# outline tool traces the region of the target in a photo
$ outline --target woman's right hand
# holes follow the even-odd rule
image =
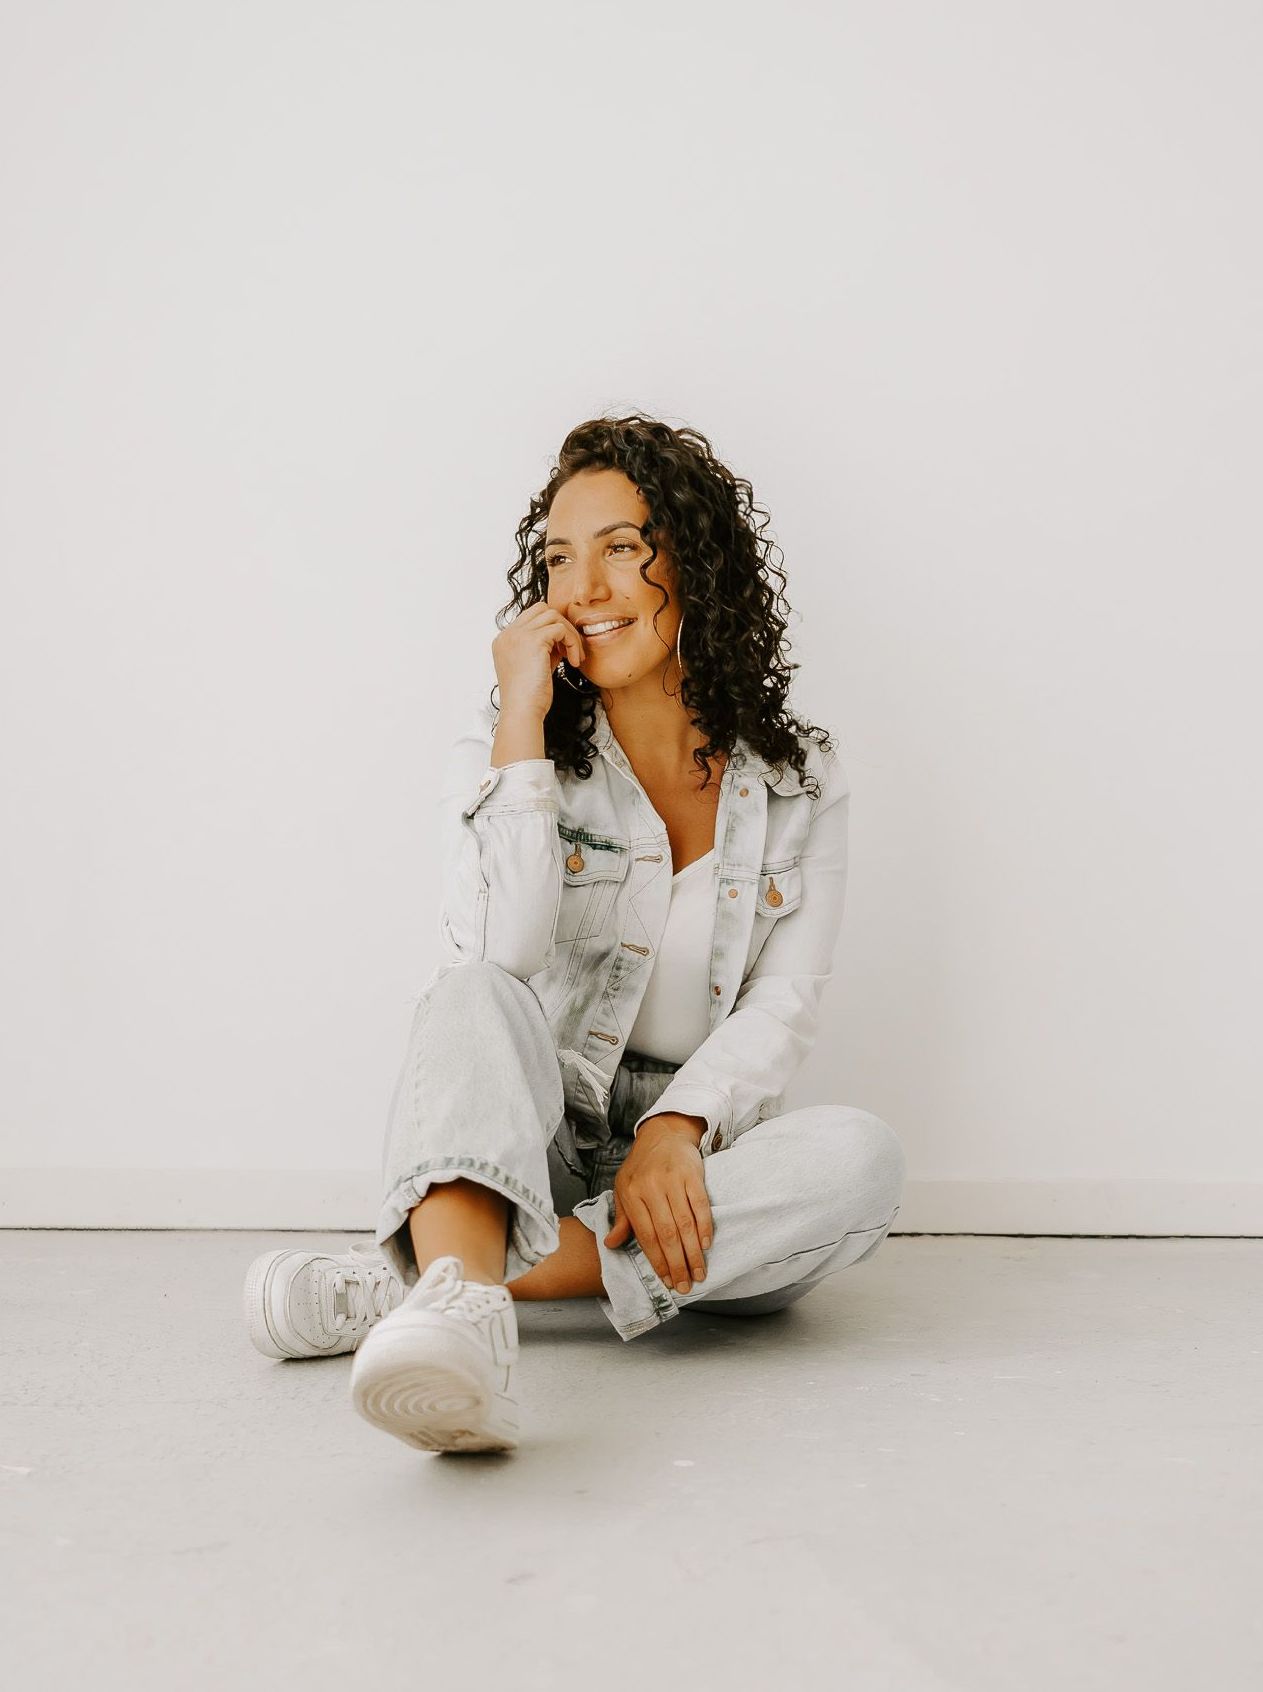
[[[491,646],[500,695],[499,712],[533,717],[542,723],[553,703],[553,669],[565,657],[578,668],[586,655],[585,643],[575,625],[542,601],[528,607],[511,623],[498,633]]]

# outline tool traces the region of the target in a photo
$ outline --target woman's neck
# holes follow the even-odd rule
[[[625,688],[601,690],[601,698],[609,726],[623,752],[638,774],[667,779],[697,771],[691,754],[706,743],[708,737],[691,720],[678,699],[662,689],[662,670],[658,670]],[[712,760],[713,767],[723,768],[723,754]],[[672,676],[678,687],[678,672],[672,662]]]

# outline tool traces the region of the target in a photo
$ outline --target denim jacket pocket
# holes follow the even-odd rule
[[[763,864],[760,871],[756,895],[756,911],[761,916],[774,919],[787,915],[798,907],[802,898],[802,874],[799,857],[790,857]]]
[[[602,927],[619,886],[626,877],[631,857],[629,841],[558,822],[562,856],[562,883],[555,938],[559,941],[587,939]]]

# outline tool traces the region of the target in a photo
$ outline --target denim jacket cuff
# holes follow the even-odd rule
[[[488,811],[519,808],[541,809],[559,805],[554,759],[526,759],[499,766],[488,766],[480,781],[476,796],[464,807],[463,815],[468,818],[481,808]]]
[[[705,1118],[706,1126],[699,1147],[704,1158],[732,1144],[731,1128],[732,1114],[730,1101],[720,1089],[698,1082],[669,1083],[653,1106],[638,1119],[631,1130],[633,1138],[642,1124],[653,1116],[668,1112]]]

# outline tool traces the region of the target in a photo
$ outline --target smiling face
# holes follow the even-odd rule
[[[652,550],[639,531],[650,515],[648,505],[629,478],[619,470],[605,469],[580,472],[564,483],[555,496],[548,516],[545,549],[547,603],[577,626],[584,635],[585,651],[581,672],[600,688],[622,688],[670,665],[675,679],[673,649],[681,610],[674,592],[675,566],[661,547],[643,578],[640,569],[652,556]],[[628,625],[612,632],[589,635],[584,626],[615,620]],[[652,583],[659,583],[669,596],[666,602]]]

